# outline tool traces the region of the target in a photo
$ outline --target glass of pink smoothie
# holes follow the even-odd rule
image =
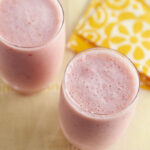
[[[16,90],[23,93],[29,93],[36,92],[48,86],[54,78],[58,72],[62,63],[64,53],[65,45],[65,30],[63,9],[58,0],[1,0],[0,3],[0,74],[2,79],[9,85]]]
[[[61,128],[64,134],[68,141],[78,148],[82,150],[102,150],[109,147],[113,144],[121,137],[128,126],[132,117],[134,112],[138,94],[139,88],[139,79],[137,71],[135,67],[131,61],[125,56],[118,52],[114,50],[103,48],[95,48],[90,50],[85,51],[79,54],[73,58],[67,67],[62,85],[60,98],[59,111],[59,119]]]

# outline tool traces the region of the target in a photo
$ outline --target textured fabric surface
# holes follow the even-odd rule
[[[150,19],[149,17],[150,13],[150,6],[145,1],[141,0],[93,0],[86,11],[84,15],[81,19],[70,40],[68,44],[68,48],[69,48],[76,52],[79,52],[85,49],[93,47],[106,47],[114,49],[119,51],[128,56],[134,63],[140,73],[142,80],[146,85],[150,86],[149,81],[149,77],[143,80],[144,76],[150,77]],[[142,85],[143,88],[147,86]]]

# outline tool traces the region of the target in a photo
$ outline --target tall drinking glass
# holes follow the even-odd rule
[[[102,150],[108,147],[113,144],[122,136],[129,124],[132,117],[134,113],[138,93],[139,89],[139,79],[137,71],[135,67],[131,61],[127,57],[120,53],[116,51],[110,49],[102,48],[95,48],[83,52],[74,57],[71,61],[67,67],[62,84],[61,92],[60,96],[59,113],[59,119],[61,128],[64,134],[68,141],[78,148],[82,150]]]
[[[0,3],[0,73],[1,77],[4,81],[6,83],[16,90],[23,93],[29,93],[36,92],[48,86],[55,77],[59,70],[63,60],[65,45],[65,29],[63,8],[62,7],[58,0],[3,0]]]

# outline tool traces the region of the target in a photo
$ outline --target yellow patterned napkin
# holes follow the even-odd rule
[[[142,83],[142,87],[146,88],[150,87],[150,9],[149,0],[92,0],[92,1],[76,28],[68,43],[68,48],[75,52],[79,52],[88,48],[95,47],[106,47],[115,49],[123,53],[129,57],[133,61],[137,68],[140,74]]]

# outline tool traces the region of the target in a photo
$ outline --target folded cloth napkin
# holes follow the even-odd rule
[[[133,61],[139,72],[141,80],[141,87],[145,88],[150,90],[150,8],[149,1],[145,0],[92,0],[92,1],[87,9],[73,33],[68,43],[68,48],[75,52],[79,52],[86,49],[93,47],[105,47],[114,49],[119,51],[126,55]]]

